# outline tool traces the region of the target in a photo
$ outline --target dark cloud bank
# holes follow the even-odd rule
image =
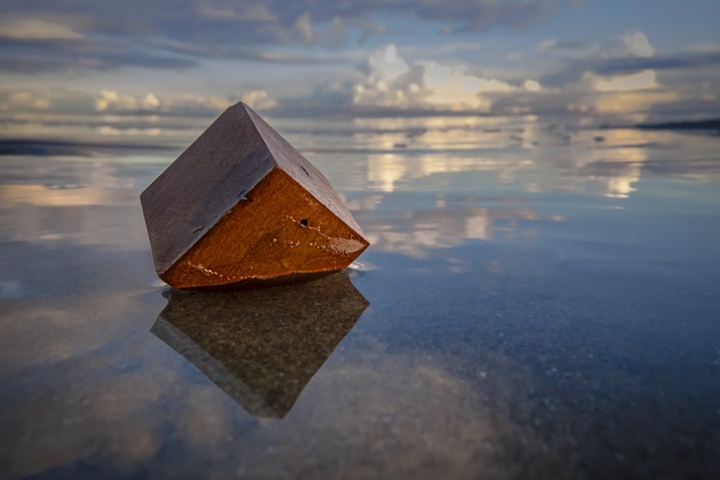
[[[314,63],[328,60],[307,55],[284,55],[272,50],[275,46],[321,45],[332,48],[363,41],[373,35],[386,31],[385,20],[397,18],[413,18],[432,22],[444,33],[484,31],[498,25],[520,28],[542,21],[558,9],[576,3],[565,0],[506,1],[484,4],[455,0],[442,1],[370,0],[364,2],[295,0],[273,0],[261,2],[186,0],[129,0],[122,2],[102,2],[86,0],[47,2],[36,0],[9,0],[4,2],[1,20],[4,24],[30,19],[45,23],[46,33],[36,23],[34,31],[26,34],[0,29],[0,71],[26,73],[68,70],[82,68],[104,70],[125,66],[138,66],[154,68],[183,69],[196,67],[200,58],[230,58],[287,63]],[[64,27],[69,34],[61,36],[48,34],[48,25]]]

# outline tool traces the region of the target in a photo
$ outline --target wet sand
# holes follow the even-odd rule
[[[720,146],[716,137],[641,130],[570,131],[545,123],[473,132],[442,130],[443,144],[429,126],[424,133],[396,128],[337,139],[320,135],[288,136],[335,185],[373,244],[351,270],[316,284],[214,298],[216,294],[172,292],[156,278],[137,196],[174,157],[174,152],[140,151],[0,156],[0,478],[379,478],[446,479],[717,478],[720,474]]]

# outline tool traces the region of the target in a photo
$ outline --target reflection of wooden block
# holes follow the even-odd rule
[[[213,382],[238,402],[250,413],[257,416],[282,418],[290,411],[305,387],[352,328],[368,305],[367,300],[355,289],[346,271],[313,282],[270,289],[226,293],[169,291],[163,294],[169,301],[150,331],[191,362]]]
[[[161,279],[176,288],[217,288],[262,281],[279,281],[335,271],[345,268],[370,245],[359,227],[325,177],[247,105],[239,103],[229,108],[142,193],[141,200],[157,272]]]

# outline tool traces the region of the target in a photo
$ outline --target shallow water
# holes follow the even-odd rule
[[[90,152],[76,156],[2,156],[0,166],[0,478],[498,478],[718,478],[720,464],[720,137],[699,133],[578,129],[530,120],[498,125],[369,120],[351,125],[304,130],[287,122],[281,130],[334,184],[373,244],[349,271],[313,284],[217,297],[169,291],[155,276],[138,196],[175,156],[164,151]]]

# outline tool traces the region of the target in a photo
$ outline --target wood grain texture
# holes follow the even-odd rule
[[[276,163],[250,118],[247,110],[240,105],[235,105],[227,110],[192,144],[140,195],[156,267],[159,273],[167,270],[229,210],[236,204],[242,192],[248,192],[275,167]]]
[[[249,114],[279,167],[287,173],[313,196],[350,227],[362,235],[361,229],[334,190],[327,178],[311,163],[305,158],[251,109]]]
[[[171,165],[140,195],[157,272],[164,281],[177,288],[196,289],[238,285],[251,281],[267,281],[335,271],[347,267],[369,244],[354,219],[328,181],[316,168],[245,104],[239,103],[226,111]]]

